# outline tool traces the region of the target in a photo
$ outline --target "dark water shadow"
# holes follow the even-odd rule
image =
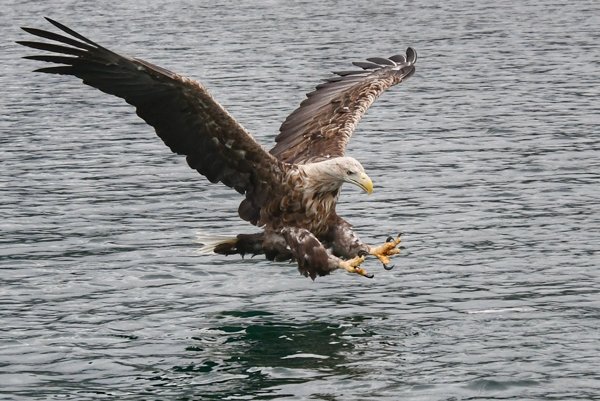
[[[232,311],[219,314],[215,319],[218,324],[210,328],[201,329],[199,334],[190,339],[190,345],[186,348],[189,364],[173,366],[171,374],[151,378],[155,381],[152,386],[178,387],[177,399],[196,400],[248,399],[271,399],[294,395],[294,385],[317,381],[332,376],[339,377],[353,377],[360,374],[360,369],[347,363],[346,357],[354,347],[343,334],[346,329],[335,323],[317,320],[310,322],[287,321],[280,316],[260,311]],[[335,399],[335,395],[315,395],[319,399]]]

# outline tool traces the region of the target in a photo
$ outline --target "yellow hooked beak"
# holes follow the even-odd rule
[[[373,183],[369,176],[368,175],[364,173],[360,173],[357,180],[353,182],[370,195],[373,191]]]

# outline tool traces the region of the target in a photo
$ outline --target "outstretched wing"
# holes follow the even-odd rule
[[[334,72],[335,76],[318,85],[315,91],[308,93],[306,98],[294,112],[289,115],[280,128],[280,134],[275,138],[276,144],[270,152],[280,160],[290,163],[308,163],[330,157],[343,156],[346,145],[361,118],[376,98],[388,88],[401,82],[415,73],[416,51],[409,47],[406,52],[406,56],[396,55],[389,58],[371,58],[364,62],[352,63],[363,70]]]
[[[46,19],[71,37],[34,28],[23,28],[26,32],[54,42],[19,41],[22,45],[54,53],[50,55],[38,55],[24,57],[30,59],[61,64],[36,70],[40,72],[71,75],[81,78],[84,83],[107,93],[123,98],[128,103],[136,107],[137,114],[156,130],[157,134],[173,152],[187,156],[187,163],[212,182],[221,182],[243,194],[255,205],[262,205],[273,189],[278,189],[281,163],[261,147],[240,124],[235,121],[222,106],[218,104],[201,84],[143,60],[120,55],[109,50],[88,39],[60,23]]]

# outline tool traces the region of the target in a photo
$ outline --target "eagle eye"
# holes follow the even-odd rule
[[[352,170],[348,170],[347,173],[347,175],[351,175],[355,174]]]

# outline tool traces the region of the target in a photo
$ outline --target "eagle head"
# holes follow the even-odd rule
[[[369,194],[373,193],[373,185],[372,181],[366,173],[362,165],[355,159],[351,157],[337,157],[322,161],[304,165],[304,170],[307,176],[318,189],[322,191],[329,191],[339,189],[344,182],[347,182],[356,185]]]
[[[373,193],[373,185],[372,181],[365,171],[363,166],[355,159],[351,157],[340,157],[340,158],[333,159],[337,161],[338,178],[339,177],[344,181],[356,185],[369,194]]]

